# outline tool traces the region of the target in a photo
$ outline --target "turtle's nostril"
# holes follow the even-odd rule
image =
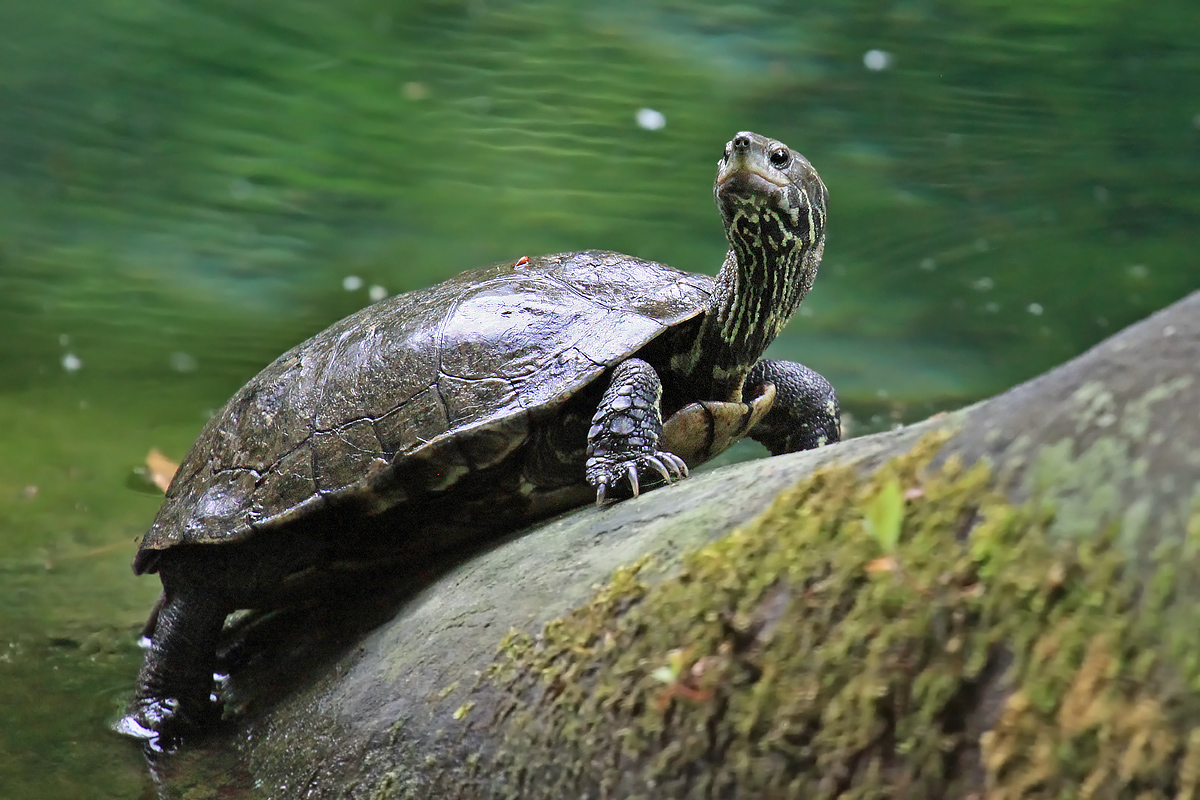
[[[751,140],[750,134],[743,132],[736,135],[732,141],[733,150],[740,152],[744,152],[748,150],[750,146]]]

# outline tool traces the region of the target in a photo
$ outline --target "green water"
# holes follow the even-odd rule
[[[816,289],[776,348],[830,377],[861,432],[987,396],[1049,368],[1200,284],[1200,18],[1190,0],[1043,3],[717,2],[381,2],[98,0],[37,4],[0,2],[0,788],[0,798],[153,797],[138,751],[105,731],[131,687],[140,658],[133,638],[156,593],[153,579],[135,580],[127,566],[158,501],[125,487],[129,472],[153,446],[178,459],[213,408],[279,352],[367,302],[371,286],[393,294],[493,260],[599,246],[713,273],[725,250],[709,187],[722,144],[741,128],[776,136],[807,154],[831,190],[829,245]],[[642,108],[661,114],[662,128],[638,126]]]

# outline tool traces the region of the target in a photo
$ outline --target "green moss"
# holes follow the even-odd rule
[[[399,778],[395,772],[385,773],[372,795],[372,800],[385,800],[393,796],[399,787]]]
[[[503,748],[472,771],[519,797],[569,797],[595,782],[613,796],[938,797],[987,788],[989,797],[1192,797],[1200,787],[1200,662],[1200,603],[1184,587],[1200,587],[1194,554],[1197,522],[1156,553],[1149,574],[1125,556],[1117,529],[1101,530],[1086,539],[1057,540],[1047,535],[1053,516],[1040,506],[1013,507],[997,491],[985,466],[927,468],[941,441],[931,438],[867,479],[843,467],[821,471],[785,493],[756,522],[684,557],[677,571],[651,580],[646,560],[621,571],[587,605],[548,625],[539,637],[509,635],[481,685],[506,697],[495,718]],[[885,551],[863,520],[893,483],[905,492],[899,542]]]

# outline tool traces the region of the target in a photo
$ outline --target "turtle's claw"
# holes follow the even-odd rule
[[[657,456],[647,459],[647,464],[659,474],[664,480],[668,484],[674,481],[677,476],[671,472],[671,468],[667,464],[662,457]]]
[[[662,478],[665,483],[671,484],[689,475],[689,471],[686,462],[677,455],[664,451],[658,451],[628,457],[614,463],[604,463],[598,459],[588,461],[587,478],[596,488],[596,503],[598,507],[603,505],[611,489],[619,485],[623,480],[627,480],[633,497],[638,497],[641,492],[641,475],[652,471]]]
[[[675,473],[675,480],[688,477],[690,473],[687,463],[680,457],[676,454],[664,451],[658,455],[669,464]]]

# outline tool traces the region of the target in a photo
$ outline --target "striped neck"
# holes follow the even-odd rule
[[[715,281],[716,293],[689,355],[689,384],[711,384],[711,390],[705,394],[713,398],[740,400],[742,384],[753,365],[760,359],[768,346],[788,323],[812,286],[823,250],[823,239],[808,247],[776,247],[770,237],[737,237],[730,235],[731,248]]]
[[[827,191],[808,161],[779,143],[745,132],[731,141],[719,166],[715,192],[730,248],[716,280],[713,298],[692,346],[671,362],[687,383],[707,398],[740,400],[743,381],[774,338],[785,327],[812,286],[823,251]]]

